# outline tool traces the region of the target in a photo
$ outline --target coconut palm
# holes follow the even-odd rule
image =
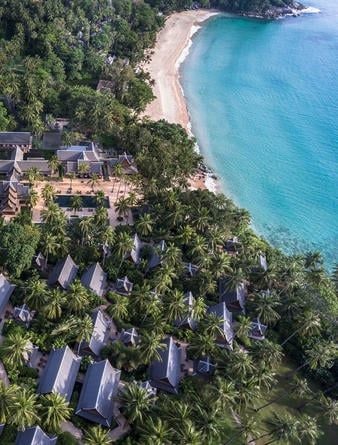
[[[32,277],[27,283],[27,286],[25,291],[26,293],[25,301],[30,308],[40,311],[44,306],[46,302],[47,296],[47,282],[36,277]]]
[[[95,193],[95,200],[98,207],[102,207],[104,203],[105,199],[105,193],[101,190],[100,190]]]
[[[27,357],[27,355],[31,347],[31,343],[28,336],[14,331],[6,336],[3,343],[0,347],[0,355],[3,359],[4,363],[11,368],[15,368],[23,366]]]
[[[120,198],[115,204],[115,208],[120,218],[121,217],[126,218],[128,214],[129,210],[129,201],[125,198]]]
[[[90,302],[89,295],[87,290],[82,284],[80,280],[74,280],[74,282],[70,285],[67,293],[69,297],[67,304],[68,308],[73,312],[78,313],[86,309]]]
[[[238,323],[237,327],[236,332],[237,337],[244,341],[248,338],[248,334],[250,333],[251,327],[251,322],[250,318],[243,316],[239,316],[238,319]]]
[[[89,238],[91,233],[93,229],[93,217],[89,216],[91,217],[87,217],[81,218],[81,220],[79,223],[79,227],[81,234],[82,240],[81,238],[81,243],[82,245],[88,242],[90,238]]]
[[[4,424],[5,423],[11,419],[11,411],[13,402],[18,389],[16,385],[12,385],[6,386],[4,382],[5,381],[0,380],[0,424]]]
[[[309,335],[315,335],[319,333],[321,328],[321,320],[319,314],[316,313],[310,310],[306,310],[298,316],[297,321],[298,328],[280,344],[283,346],[289,341],[297,334],[301,334],[302,336]]]
[[[75,195],[71,197],[70,207],[74,210],[74,214],[82,208],[83,204],[83,200],[81,196],[79,195]]]
[[[63,306],[67,300],[66,301],[66,296],[63,292],[58,289],[51,289],[47,294],[47,300],[45,306],[42,310],[47,319],[53,320],[61,317],[62,313],[62,310]]]
[[[206,312],[207,306],[203,298],[199,297],[194,299],[192,310],[192,314],[191,315],[194,320],[198,321],[202,319],[205,316]]]
[[[238,348],[233,351],[229,359],[228,369],[233,377],[240,375],[243,379],[254,373],[255,367],[252,359],[250,355],[244,350]]]
[[[93,173],[88,181],[88,183],[91,187],[92,192],[94,192],[94,188],[99,182],[99,178],[97,174]]]
[[[216,313],[208,313],[204,319],[203,322],[203,328],[204,332],[213,336],[214,337],[224,337],[223,325],[224,321],[221,316],[220,318]]]
[[[90,339],[93,333],[93,323],[92,318],[90,315],[86,314],[84,316],[80,318],[76,318],[74,322],[74,332],[76,332],[76,336],[75,340],[77,341],[78,345],[78,353],[79,353],[82,342],[89,342]]]
[[[316,419],[308,415],[303,415],[297,418],[296,427],[296,436],[299,443],[304,443],[312,445],[316,445],[321,434],[322,434],[318,426]]]
[[[262,292],[255,295],[254,298],[255,311],[259,320],[263,323],[270,325],[276,323],[280,318],[278,311],[280,304],[279,298],[276,293],[270,292]]]
[[[325,422],[330,425],[337,425],[338,423],[338,401],[329,397],[325,397],[324,395],[321,395],[318,400],[317,404],[317,408],[319,409],[320,414],[320,418]]]
[[[53,155],[49,161],[48,160],[48,165],[51,170],[51,174],[54,175],[57,170],[59,169],[60,165],[60,163],[57,157],[57,156]]]
[[[188,445],[201,445],[205,444],[205,438],[201,431],[196,429],[196,428],[192,421],[189,419],[186,423],[177,425],[175,431],[175,436],[178,440],[178,443],[182,443]]]
[[[53,201],[55,194],[55,190],[53,186],[50,184],[48,183],[43,187],[42,192],[42,196],[46,205],[47,205]]]
[[[86,445],[109,445],[112,443],[112,439],[110,439],[109,435],[109,431],[99,426],[93,426],[86,432],[84,438],[83,443]]]
[[[190,341],[188,348],[191,353],[195,358],[199,358],[205,356],[213,356],[217,348],[214,337],[213,335],[206,333],[194,333]]]
[[[33,186],[35,182],[41,180],[41,175],[37,167],[33,167],[29,169],[27,173],[29,183],[31,187]]]
[[[28,391],[27,389],[18,386],[15,396],[14,400],[11,406],[11,414],[10,421],[11,425],[15,426],[18,430],[22,431],[26,428],[32,426],[39,420],[38,411],[40,406],[37,402],[37,395]]]
[[[31,188],[29,192],[28,201],[28,205],[32,210],[37,204],[39,199],[39,195],[37,191],[32,188]]]
[[[166,316],[169,322],[172,322],[176,320],[181,320],[187,312],[187,307],[184,301],[184,294],[175,288],[174,290],[167,294],[166,303]]]
[[[183,244],[188,245],[189,245],[192,240],[196,237],[196,233],[194,229],[191,226],[187,225],[186,225],[182,227],[182,228],[179,236],[182,241]]]
[[[78,167],[77,174],[78,172],[78,175],[83,177],[84,176],[89,173],[90,168],[88,163],[84,163],[82,162]]]
[[[57,236],[51,233],[47,232],[42,238],[41,243],[42,241],[42,245],[41,249],[46,259],[46,264],[48,261],[48,259],[50,255],[55,256],[60,248],[60,244]]]
[[[72,187],[73,181],[74,180],[76,176],[74,172],[70,172],[69,174],[68,172],[66,176],[69,178],[70,182],[70,188],[69,186],[70,191],[72,191]]]
[[[143,358],[145,363],[149,363],[155,360],[161,360],[161,356],[160,351],[166,348],[166,344],[162,340],[163,336],[155,332],[149,332],[147,331],[142,334],[141,341],[139,347]]]
[[[240,437],[244,438],[245,439],[245,443],[251,443],[251,439],[254,437],[258,436],[260,433],[258,426],[258,421],[254,417],[242,416],[241,416],[239,425],[236,422],[236,428],[238,431],[238,433],[234,435],[228,440],[226,441],[224,445],[228,445],[232,444],[234,440]]]
[[[169,427],[167,423],[160,418],[156,418],[148,417],[144,423],[139,429],[141,433],[141,443],[148,445],[168,445],[172,444],[173,434],[173,430]]]
[[[41,411],[41,419],[46,429],[53,432],[59,432],[61,423],[69,419],[71,415],[72,411],[69,406],[69,402],[61,395],[57,393],[49,393],[51,394],[43,395],[40,400],[42,408]]]
[[[234,383],[231,381],[224,379],[223,377],[217,376],[215,380],[215,384],[213,386],[213,390],[217,396],[217,403],[220,407],[220,408],[224,410],[228,410],[234,406],[238,397],[238,392]]]
[[[142,236],[147,236],[151,234],[153,230],[153,227],[154,223],[150,214],[146,213],[144,213],[144,214],[140,216],[136,224],[136,228],[138,233]]]
[[[126,255],[132,250],[133,246],[133,240],[127,232],[119,232],[116,237],[115,243],[115,247],[118,257],[123,261]]]
[[[163,255],[163,263],[169,266],[174,267],[178,266],[181,264],[182,260],[182,253],[181,249],[174,245],[175,244],[170,243],[165,251]]]
[[[134,382],[130,383],[127,383],[119,394],[118,397],[119,402],[122,404],[122,409],[125,415],[130,423],[138,422],[139,423],[144,423],[145,417],[148,413],[154,400],[151,394],[144,388],[143,388]]]
[[[123,296],[116,293],[110,292],[107,296],[108,301],[113,301],[113,302],[108,308],[108,312],[110,316],[115,318],[118,320],[126,320],[128,317],[129,311],[129,301],[128,297]]]
[[[57,203],[51,202],[50,202],[47,207],[47,208],[42,210],[41,214],[43,223],[48,226],[53,228],[57,226],[60,222],[64,216],[64,215]]]
[[[254,360],[258,361],[259,359],[263,365],[269,368],[274,368],[278,366],[283,358],[283,354],[282,349],[280,345],[269,340],[265,339],[265,340],[254,343],[251,350],[252,351]]]

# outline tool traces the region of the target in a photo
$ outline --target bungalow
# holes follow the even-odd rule
[[[104,360],[92,364],[88,367],[78,403],[75,413],[80,416],[92,422],[94,422],[109,428],[111,426],[113,415],[114,400],[117,394],[121,371],[112,367],[108,360]]]
[[[23,431],[18,432],[16,439],[15,445],[55,445],[57,441],[57,437],[50,438],[39,426],[37,426],[28,428]]]
[[[193,295],[190,291],[185,294],[184,299],[184,303],[187,307],[187,315],[178,320],[175,321],[175,325],[178,327],[187,327],[193,330],[196,329],[197,325],[197,321],[193,318],[193,310],[195,302],[195,297],[194,299]]]
[[[22,150],[26,153],[32,148],[32,136],[30,132],[0,132],[0,149],[4,150],[20,148]]]
[[[249,338],[256,340],[264,340],[265,338],[265,334],[267,330],[267,326],[261,323],[259,319],[257,319],[251,322],[251,324],[250,329],[248,334]]]
[[[241,247],[241,244],[237,236],[232,236],[234,237],[230,238],[225,242],[224,247],[224,251],[231,255],[232,254],[237,254]]]
[[[109,160],[109,162],[110,166],[113,170],[116,165],[121,165],[123,169],[124,174],[129,175],[137,174],[138,170],[134,159],[132,155],[128,155],[125,151],[124,153],[120,155],[116,158],[113,158]]]
[[[74,354],[68,346],[57,349],[53,349],[50,354],[45,368],[39,382],[37,393],[40,394],[57,393],[65,397],[65,399],[69,402],[71,397],[77,376],[80,367],[81,357]]]
[[[70,285],[75,279],[79,268],[74,262],[70,255],[66,255],[68,256],[64,259],[60,260],[54,267],[49,276],[48,281],[48,285],[59,285],[64,289],[68,289]]]
[[[216,365],[211,362],[210,357],[203,357],[200,359],[195,361],[194,366],[196,374],[206,375],[210,375],[214,374],[216,367]]]
[[[94,293],[98,296],[102,297],[106,291],[107,285],[107,274],[103,270],[99,263],[94,263],[86,269],[81,278],[82,285]]]
[[[110,335],[111,320],[107,318],[101,310],[95,309],[92,315],[93,325],[93,329],[91,337],[89,342],[83,342],[81,345],[81,353],[88,353],[99,357],[101,351],[103,347],[107,345]]]
[[[165,349],[161,349],[159,352],[161,359],[153,362],[152,363],[149,368],[150,382],[151,386],[161,390],[175,394],[178,394],[178,388],[180,380],[180,373],[181,355],[180,350],[175,343],[172,337],[169,337],[164,340],[166,346]]]
[[[91,176],[89,175],[95,174],[99,176],[103,176],[103,167],[104,163],[101,161],[100,156],[98,152],[94,143],[91,142],[84,145],[74,145],[70,146],[57,150],[57,157],[59,161],[63,167],[66,173],[73,173],[77,174],[81,173],[82,168],[81,165],[86,165],[86,175]]]
[[[0,317],[2,317],[10,298],[16,286],[10,283],[2,273],[0,275]]]
[[[139,336],[136,329],[134,327],[126,330],[123,329],[118,339],[126,345],[128,345],[135,346],[139,341]]]
[[[128,277],[126,275],[125,277],[121,279],[119,278],[117,279],[114,287],[116,292],[122,295],[130,295],[130,294],[132,291],[133,287],[133,283],[129,281]]]
[[[156,388],[153,387],[148,380],[147,381],[141,382],[139,382],[138,386],[146,391],[150,397],[155,397],[157,393],[157,392]]]
[[[14,320],[15,320],[22,323],[28,328],[35,314],[35,311],[30,311],[29,307],[25,304],[21,305],[23,306],[16,307],[14,308],[13,315]]]
[[[197,275],[198,271],[199,271],[199,267],[198,266],[191,263],[185,263],[184,266],[185,273],[192,278]]]
[[[157,267],[162,264],[163,255],[165,252],[167,248],[166,241],[162,240],[158,243],[154,245],[156,246],[152,246],[152,255],[148,262],[148,269],[153,269]]]
[[[144,245],[136,233],[133,237],[133,245],[132,249],[129,254],[128,252],[126,255],[126,259],[130,257],[135,264],[137,264],[140,262],[141,258],[141,250],[143,246]]]
[[[226,277],[219,280],[219,301],[226,303],[228,309],[233,312],[245,312],[245,303],[247,292],[246,286],[243,282],[239,284],[234,287],[231,282],[230,278]]]
[[[207,310],[208,313],[217,315],[221,320],[220,325],[223,335],[218,336],[217,340],[217,344],[222,347],[228,347],[232,349],[234,333],[232,327],[232,313],[228,311],[228,310],[224,301],[218,304],[210,307]]]
[[[43,255],[40,251],[36,256],[34,260],[35,262],[35,267],[42,272],[46,270],[47,268],[47,260],[44,255]]]
[[[19,174],[15,172],[7,179],[9,180],[0,181],[0,213],[6,215],[15,215],[20,211],[21,207],[26,205],[29,197],[29,187],[20,183],[19,180]]]
[[[266,272],[268,268],[267,260],[265,255],[264,254],[260,254],[258,258],[258,265],[257,267],[259,271],[261,271]]]

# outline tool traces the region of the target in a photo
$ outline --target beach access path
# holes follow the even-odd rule
[[[187,130],[189,130],[189,116],[185,100],[179,79],[179,67],[188,53],[191,42],[191,38],[195,32],[199,29],[201,23],[218,13],[217,11],[205,10],[191,10],[173,14],[168,17],[164,27],[158,34],[156,43],[151,56],[150,61],[144,64],[143,69],[150,74],[155,83],[153,90],[156,97],[154,101],[148,105],[143,115],[148,117],[153,120],[166,119],[168,122],[181,124]]]

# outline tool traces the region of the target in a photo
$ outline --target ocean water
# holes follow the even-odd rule
[[[189,55],[181,67],[181,82],[187,101],[193,129],[202,153],[208,163],[221,178],[224,192],[233,198],[236,203],[250,211],[254,228],[273,243],[289,251],[305,249],[320,249],[329,267],[338,260],[338,3],[334,0],[307,1],[307,5],[320,8],[321,14],[306,14],[297,18],[291,17],[275,21],[267,21],[219,15],[207,22],[194,38]]]

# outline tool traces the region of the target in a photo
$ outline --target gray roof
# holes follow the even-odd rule
[[[64,259],[60,260],[54,267],[48,278],[48,284],[51,285],[58,284],[66,290],[74,280],[77,274],[78,270],[78,266],[75,264],[70,255],[69,255]]]
[[[75,355],[68,346],[61,348],[52,350],[48,358],[47,364],[40,379],[37,391],[40,394],[45,394],[53,392],[63,395],[68,402],[70,400],[82,358]]]
[[[57,441],[57,437],[51,438],[38,426],[28,428],[21,432],[18,432],[16,440],[15,445],[55,445]]]
[[[226,303],[229,310],[240,310],[244,311],[245,309],[246,291],[246,287],[244,283],[241,283],[235,286],[234,288],[229,278],[224,278],[219,280],[219,297],[221,301]]]
[[[165,391],[177,394],[180,378],[180,372],[181,356],[179,348],[176,345],[172,337],[168,337],[164,341],[166,348],[159,351],[161,357],[160,361],[155,361],[149,366],[150,379],[150,383],[152,386]]]
[[[138,342],[139,338],[139,336],[136,329],[134,327],[126,330],[123,329],[119,337],[120,340],[125,344],[130,344],[134,345]]]
[[[267,331],[267,326],[261,323],[259,319],[257,319],[251,322],[250,330],[248,334],[249,337],[253,339],[260,340],[264,340],[266,331]]]
[[[267,271],[268,267],[266,257],[264,254],[260,254],[259,257],[259,267],[265,271]]]
[[[234,335],[232,327],[232,313],[228,311],[225,302],[222,302],[216,305],[215,305],[208,308],[207,311],[210,314],[214,314],[221,318],[222,320],[220,327],[221,327],[224,334],[224,341],[232,348],[233,339]],[[223,343],[223,338],[222,341]]]
[[[154,246],[152,255],[149,261],[148,262],[148,268],[151,269],[156,267],[160,265],[162,261],[162,257],[167,247],[165,242],[166,241],[162,240]]]
[[[47,265],[47,261],[43,254],[40,251],[35,258],[35,263],[38,268],[43,271],[44,270],[46,269]]]
[[[224,250],[228,252],[237,252],[237,251],[241,245],[237,236],[234,236],[226,241],[224,246]]]
[[[99,296],[103,296],[105,292],[107,285],[107,274],[103,270],[99,263],[94,263],[86,269],[81,278],[81,283],[87,288]]]
[[[193,319],[192,314],[195,301],[195,299],[191,291],[190,291],[185,294],[184,299],[184,303],[187,307],[187,315],[181,319],[175,321],[176,326],[180,327],[183,326],[187,326],[191,328],[193,331],[197,326],[197,321]]]
[[[196,372],[202,374],[212,374],[215,370],[215,364],[211,363],[210,358],[211,357],[202,357],[201,359],[197,361],[196,366]]]
[[[28,145],[32,143],[32,137],[30,132],[0,132],[0,146],[3,145]]]
[[[25,304],[23,304],[23,305],[19,307],[15,307],[14,310],[13,314],[14,318],[23,322],[24,323],[28,326],[30,322],[33,318],[35,312],[34,311],[30,311],[29,307]]]
[[[0,315],[2,314],[5,309],[12,294],[16,286],[10,283],[2,273],[0,275]]]
[[[102,311],[97,309],[93,313],[93,330],[91,338],[88,344],[86,342],[83,347],[83,348],[88,350],[98,356],[99,356],[102,349],[107,344],[110,334],[110,324],[111,324],[110,320],[106,318]]]
[[[39,172],[47,175],[51,174],[51,168],[49,167],[49,163],[47,160],[38,158],[34,159],[35,158],[30,158],[30,159],[19,161],[17,163],[22,172],[27,172],[32,168],[36,168],[40,171]]]
[[[61,132],[59,131],[55,131],[53,132],[44,132],[43,137],[43,148],[46,149],[52,149],[54,150],[59,148],[61,144]]]
[[[126,275],[123,279],[118,278],[115,284],[115,288],[116,292],[123,294],[130,294],[133,288],[133,283],[129,281],[128,277]]]
[[[139,238],[137,234],[135,234],[133,238],[133,247],[130,253],[130,256],[135,264],[138,264],[140,261],[140,256],[143,243],[142,242]]]
[[[156,396],[157,390],[156,388],[152,387],[149,381],[147,380],[148,381],[140,382],[139,382],[138,386],[146,391],[147,391],[148,394],[153,397]]]
[[[88,367],[76,410],[76,414],[86,419],[110,428],[113,416],[113,411],[114,399],[117,394],[121,371],[112,367],[108,360],[104,360],[92,364]]]

